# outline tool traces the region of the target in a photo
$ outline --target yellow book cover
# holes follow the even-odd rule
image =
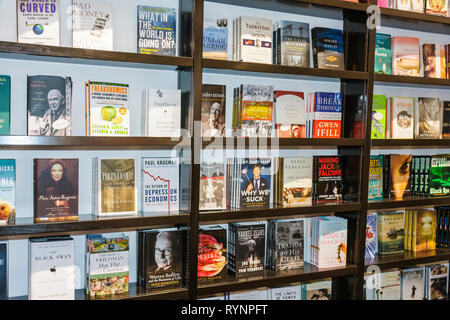
[[[416,252],[417,240],[417,211],[413,211],[411,214],[412,222],[412,240],[411,242],[412,246],[411,251]]]
[[[436,249],[436,216],[434,212],[430,210],[417,211],[416,231],[417,237],[416,235],[415,251],[421,251],[432,250]]]
[[[405,213],[405,240],[404,244],[405,250],[410,250],[410,230],[409,226],[410,216],[410,211],[406,210]]]

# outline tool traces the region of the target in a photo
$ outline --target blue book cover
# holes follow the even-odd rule
[[[311,30],[312,36],[314,67],[317,68],[344,70],[344,57],[343,34],[342,30],[335,29],[316,27]]]
[[[10,76],[0,75],[0,135],[6,135],[10,134],[10,112],[11,90],[11,81]]]
[[[246,158],[243,162],[240,174],[240,208],[263,207],[269,207],[270,200],[271,176],[272,175],[271,168],[271,158]]]
[[[315,92],[312,107],[312,122],[310,128],[310,138],[341,138],[342,106],[342,102],[343,98],[341,93]]]
[[[137,6],[137,34],[138,38],[137,43],[137,52],[143,54],[151,54],[171,56],[176,56],[176,10],[172,8],[141,6]]]
[[[228,40],[228,21],[226,18],[216,19],[211,19],[205,18],[204,24],[203,43],[203,58],[214,59],[227,60]]]
[[[0,299],[4,300],[8,298],[8,274],[7,269],[8,264],[7,249],[7,243],[5,242],[1,242],[0,245]]]
[[[367,215],[366,234],[365,255],[365,259],[371,261],[374,259],[378,251],[377,226],[377,217],[376,213],[371,213]]]
[[[15,159],[0,159],[0,224],[5,224],[14,219],[15,215]]]
[[[370,156],[369,179],[368,200],[383,200],[383,156]]]
[[[278,51],[277,56],[277,64],[293,66],[306,67],[310,66],[309,23],[304,23],[284,20],[279,22],[276,36],[276,51]]]

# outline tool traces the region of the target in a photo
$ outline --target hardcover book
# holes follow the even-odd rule
[[[412,245],[410,250],[414,252],[432,250],[436,250],[436,230],[437,226],[436,221],[436,213],[432,210],[414,210],[412,217],[412,239],[411,243]]]
[[[162,230],[138,231],[138,285],[147,289],[162,288],[167,288],[182,287],[184,279],[184,258],[186,255],[185,245],[187,240],[186,236],[187,234],[186,230],[178,230],[160,229]]]
[[[425,282],[424,273],[424,267],[414,268],[402,270],[401,283],[401,288],[402,292],[401,299],[404,300],[424,300],[424,280]]]
[[[341,30],[326,28],[316,27],[311,30],[314,64],[314,68],[320,68],[331,69],[344,70],[344,55],[343,34]]]
[[[369,179],[368,200],[382,200],[383,198],[383,156],[370,156]]]
[[[216,282],[224,279],[227,273],[227,233],[226,229],[216,226],[208,226],[210,227],[205,227],[199,230],[198,239],[198,269],[197,274],[199,283],[205,283]]]
[[[425,0],[426,2],[426,13],[428,14],[444,16],[447,16],[448,10],[448,0]]]
[[[401,271],[391,271],[389,272],[382,272],[380,275],[380,280],[379,291],[377,292],[378,298],[377,300],[401,300]]]
[[[383,255],[396,253],[400,253],[404,251],[404,237],[405,233],[404,218],[404,211],[398,212],[381,212],[377,213],[378,219],[378,251],[380,255]]]
[[[224,164],[223,163],[209,162],[202,162],[200,168],[200,189],[199,196],[200,200],[199,205],[199,210],[219,210],[226,209],[226,192]]]
[[[280,186],[282,189],[280,203],[285,207],[289,207],[307,204],[310,204],[312,200],[312,175],[313,159],[309,157],[283,158],[282,163],[282,185]]]
[[[17,0],[17,38],[19,43],[24,43],[55,46],[60,46],[59,4],[59,0],[44,1],[38,0]]]
[[[268,235],[267,244],[268,248],[267,253],[267,268],[277,271],[297,269],[304,267],[304,246],[305,242],[304,231],[304,220],[300,219],[284,219],[282,220],[269,220],[268,225]]]
[[[342,93],[316,92],[311,95],[310,103],[311,113],[309,116],[310,128],[309,138],[341,138],[342,108]]]
[[[374,70],[376,74],[392,74],[391,49],[391,36],[388,34],[376,33],[375,61],[375,70]]]
[[[397,199],[397,200],[405,198],[411,196],[411,171],[412,155],[401,155],[391,154],[389,161],[389,174],[387,182],[388,184],[388,197]]]
[[[90,234],[86,235],[86,281],[85,286],[86,294],[92,297],[110,295],[114,294],[127,293],[129,289],[129,271],[130,267],[129,258],[129,237],[122,233],[113,233],[109,234]]]
[[[450,138],[450,101],[443,101],[442,104],[443,111],[442,122],[442,137],[445,138]]]
[[[208,59],[212,59],[227,60],[228,40],[228,19],[224,18],[209,18],[205,17],[204,21],[203,40],[203,58]]]
[[[1,159],[0,162],[0,224],[4,224],[11,223],[15,221],[16,206],[16,173],[15,175],[16,168],[14,159]]]
[[[238,55],[238,61],[260,63],[272,63],[272,21],[268,19],[253,17],[242,16],[238,18],[238,37],[237,41]]]
[[[305,97],[303,92],[291,91],[282,91],[278,90],[274,92],[275,124],[276,136],[279,138],[306,138],[306,120]]]
[[[450,195],[450,156],[441,155],[439,156],[432,156],[431,159],[429,178],[429,196],[446,196]]]
[[[441,139],[441,126],[442,106],[438,98],[427,98],[419,97],[418,100],[417,116],[416,129],[416,138],[423,139]]]
[[[179,158],[158,158],[144,157],[142,161],[141,178],[142,176],[142,211],[147,212],[152,212],[156,214],[171,215],[178,214],[179,208],[180,189],[179,186],[180,171]]]
[[[448,294],[449,272],[448,273],[449,263],[444,263],[442,264],[434,265],[425,267],[426,284],[425,295],[427,300],[448,300]]]
[[[331,201],[343,201],[343,186],[342,163],[342,158],[339,156],[313,156],[313,201],[318,202],[316,203]]]
[[[202,122],[202,137],[220,137],[225,136],[225,123],[226,101],[226,86],[224,85],[202,84],[202,112],[201,116]]]
[[[315,237],[312,241],[312,252],[315,257],[312,261],[312,264],[320,268],[342,267],[346,265],[347,249],[347,219],[331,216],[329,217],[318,217],[312,219]]]
[[[242,165],[240,171],[236,174],[240,177],[239,192],[239,208],[253,208],[257,207],[261,208],[265,208],[269,207],[270,201],[270,192],[271,174],[271,158],[244,158],[242,161]]]
[[[5,300],[7,300],[9,295],[8,292],[8,267],[9,263],[8,250],[8,243],[6,242],[0,242],[0,299]]]
[[[400,97],[391,97],[390,100],[390,134],[392,139],[414,139],[414,121],[413,117],[414,113],[414,98],[408,97],[404,98]]]
[[[236,274],[237,276],[246,275],[250,273],[263,272],[265,265],[265,257],[266,227],[265,223],[255,223],[250,222],[246,223],[229,223],[228,254],[229,259],[228,264],[228,269],[232,274]]]
[[[270,288],[270,300],[302,300],[302,290],[301,285],[294,285],[296,286],[291,286],[276,288]]]
[[[48,238],[32,238],[29,242],[29,300],[75,300],[75,247],[74,240],[70,237],[50,237]]]
[[[420,57],[419,38],[409,37],[392,37],[391,43],[392,51],[392,75],[409,76],[420,76]]]
[[[143,109],[142,114],[144,121],[144,126],[143,131],[145,136],[158,137],[180,137],[181,121],[181,90],[159,89],[146,89],[144,92]]]
[[[439,78],[440,74],[440,60],[439,53],[440,55],[439,47],[435,44],[422,44],[423,69],[424,77],[431,78]]]
[[[385,95],[373,95],[372,118],[371,139],[386,139],[386,133],[387,99]]]
[[[72,95],[72,82],[70,77],[65,78],[56,76],[47,76],[40,75],[36,76],[27,76],[27,97],[28,119],[28,135],[47,136],[71,136],[71,117]]]
[[[242,93],[241,97],[242,101],[241,102],[242,107],[240,120],[242,128],[241,136],[256,137],[270,137],[272,133],[273,111],[273,86],[255,85],[242,85],[241,88]]]
[[[137,32],[138,36],[137,41],[137,52],[143,54],[153,54],[171,56],[176,56],[176,20],[177,22],[176,10],[173,8],[144,6],[138,5],[137,8]]]
[[[68,220],[78,220],[78,204],[79,200],[78,181],[79,170],[78,163],[78,159],[34,159],[34,218],[35,222],[61,221]]]
[[[136,171],[135,159],[115,159],[93,158],[93,211],[99,216],[110,216],[128,214],[136,214],[137,210]]]
[[[378,252],[378,243],[377,214],[375,213],[368,213],[367,216],[366,232],[365,253],[365,260],[368,261],[373,261],[375,258]]]
[[[4,75],[0,75],[0,135],[10,135],[10,115],[11,93],[11,80],[10,76]]]
[[[303,67],[310,67],[310,49],[309,28],[309,24],[305,23],[283,20],[278,22],[276,33],[276,41],[274,50],[278,51],[276,64]]]
[[[128,98],[129,85],[127,84],[100,82],[88,81],[86,84],[86,116],[87,121],[86,125],[87,135],[92,136],[130,136],[130,111]]]
[[[307,298],[305,299],[308,300],[332,300],[332,281],[330,280],[327,280],[323,281],[318,281],[310,283],[304,284],[303,287],[303,291],[302,296]]]
[[[100,50],[113,50],[113,36],[112,13],[112,6],[111,2],[88,0],[80,0],[78,1],[73,1],[72,8],[72,46],[75,48],[82,48]]]

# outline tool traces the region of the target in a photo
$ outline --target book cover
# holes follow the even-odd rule
[[[390,155],[389,184],[389,198],[402,199],[411,196],[411,171],[412,155],[397,155],[393,154]]]
[[[238,37],[238,60],[243,62],[264,63],[272,64],[272,21],[269,19],[254,17],[240,16],[238,22],[239,26]]]
[[[93,181],[94,185],[93,188],[94,212],[99,216],[105,216],[125,214],[136,214],[137,210],[136,173],[135,159],[113,159],[95,158],[93,161]]]
[[[449,78],[450,76],[447,75],[447,46],[445,45],[438,45],[439,55],[439,59],[438,64],[440,71],[439,75],[438,73],[437,76],[438,78],[445,79]]]
[[[316,236],[317,240],[314,245],[317,245],[317,257],[312,263],[319,268],[326,268],[344,266],[346,265],[347,249],[347,219],[331,216],[329,217],[324,217],[314,218],[317,224]]]
[[[425,0],[426,2],[426,13],[428,14],[444,16],[447,16],[448,10],[448,0]]]
[[[179,185],[180,171],[179,158],[156,158],[146,157],[141,159],[142,163],[141,175],[142,179],[142,211],[147,212],[152,212],[156,214],[171,215],[178,214],[180,199],[180,190]]]
[[[411,76],[420,76],[420,57],[419,38],[409,37],[392,37],[391,41],[392,59],[392,75]]]
[[[275,123],[276,136],[279,138],[306,138],[306,120],[305,97],[303,92],[291,91],[286,91],[278,90],[274,92]]]
[[[442,156],[432,156],[431,159],[429,178],[429,196],[446,196],[450,195],[450,156],[440,155]]]
[[[313,161],[313,200],[317,203],[331,201],[343,201],[343,196],[342,192],[343,190],[342,160],[340,156],[314,156]]]
[[[129,271],[130,267],[129,256],[129,237],[122,233],[113,233],[109,234],[90,234],[86,235],[86,281],[85,286],[86,294],[92,297],[110,295],[114,294],[127,293],[129,289]]]
[[[332,300],[332,281],[330,280],[326,280],[324,281],[318,281],[310,283],[304,284],[304,292],[303,296],[306,297],[306,300]]]
[[[377,214],[375,213],[368,213],[367,216],[366,231],[365,254],[365,260],[368,261],[373,261],[375,258],[378,252],[378,239],[377,218]]]
[[[57,76],[49,76],[40,75],[36,76],[27,76],[27,97],[28,119],[28,135],[47,136],[67,136],[71,135],[71,114],[72,92],[72,82],[70,77],[65,78]]]
[[[0,162],[0,224],[4,224],[11,223],[15,221],[16,206],[16,167],[14,159],[1,159]]]
[[[75,300],[75,244],[73,239],[69,237],[54,237],[52,238],[34,238],[29,240],[29,300]]]
[[[289,286],[277,288],[270,288],[270,300],[302,300],[302,294],[301,285],[297,285],[293,286]]]
[[[424,0],[411,0],[411,7],[412,11],[423,13],[425,12],[425,5]]]
[[[411,5],[411,0],[395,0],[395,3],[396,9],[409,11],[411,9],[412,3]]]
[[[73,1],[72,8],[72,46],[75,48],[80,48],[100,50],[113,50],[113,35],[112,12],[112,6],[111,2],[88,0],[82,0],[80,1]]]
[[[344,55],[343,34],[342,30],[318,27],[311,29],[314,66],[316,68],[335,69],[340,70],[344,70]]]
[[[11,80],[10,76],[4,75],[0,75],[0,135],[10,135],[10,127],[11,91]]]
[[[226,101],[226,86],[224,85],[202,84],[202,111],[201,115],[202,125],[202,137],[220,137],[225,136],[225,123]]]
[[[310,47],[309,28],[309,24],[305,23],[283,20],[278,22],[276,33],[276,47],[274,50],[278,51],[277,60],[277,64],[301,67],[310,67]]]
[[[7,300],[9,295],[8,278],[9,275],[8,272],[9,259],[8,254],[8,243],[6,242],[0,242],[0,299],[5,300]]]
[[[390,116],[390,126],[391,128],[390,133],[392,139],[414,139],[414,121],[413,117],[414,113],[414,98],[408,97],[391,97]]]
[[[445,138],[450,138],[450,101],[443,101],[442,104],[443,111],[442,124],[442,137]]]
[[[387,112],[386,114],[387,104],[387,99],[385,95],[373,95],[372,113],[371,134],[371,139],[386,139],[386,120]]]
[[[437,226],[436,221],[436,215],[434,210],[415,210],[414,219],[417,221],[414,221],[413,226],[414,242],[413,240],[411,251],[416,252],[420,251],[435,250],[436,248],[436,230]]]
[[[180,137],[181,121],[181,90],[159,89],[146,89],[144,92],[144,103],[143,105],[144,109],[142,114],[145,119],[145,124],[144,131],[146,136],[157,137]]]
[[[227,273],[227,233],[226,229],[219,227],[207,227],[199,230],[198,239],[198,269],[197,274],[199,283],[215,282],[224,279]]]
[[[312,199],[312,173],[313,161],[312,157],[304,157],[292,158],[283,158],[283,164],[282,173],[283,177],[282,192],[282,203],[283,207],[288,207],[302,205],[311,203]]]
[[[268,268],[277,271],[298,269],[304,267],[304,247],[305,243],[304,228],[304,221],[301,219],[284,219],[282,220],[275,220],[269,221],[268,231],[269,235],[268,242],[269,250],[271,250],[270,259],[268,262]]]
[[[78,178],[79,174],[78,159],[34,159],[34,218],[35,222],[61,221],[68,220],[78,220],[79,193],[78,186],[79,185]]]
[[[424,77],[431,78],[439,78],[440,73],[440,69],[438,70],[440,66],[440,62],[438,58],[439,56],[439,52],[437,47],[436,44],[424,44],[422,45],[422,49],[423,55],[422,53],[423,61],[423,67]]]
[[[160,229],[162,230],[142,231],[138,231],[138,254],[142,256],[142,274],[138,274],[140,278],[140,285],[147,289],[162,288],[167,288],[182,287],[184,279],[184,263],[183,258],[185,254],[184,248],[186,240],[186,230],[170,230]]]
[[[391,50],[391,35],[388,34],[376,33],[375,61],[375,70],[374,70],[376,74],[392,74]]]
[[[231,229],[230,240],[228,245],[229,253],[234,256],[233,262],[234,263],[229,263],[229,267],[233,264],[233,268],[228,268],[232,273],[239,276],[246,275],[250,273],[263,272],[265,265],[265,255],[266,227],[265,223],[233,223]]]
[[[241,117],[242,131],[241,136],[256,137],[270,137],[272,133],[273,113],[273,86],[255,85],[242,85],[241,106],[242,104]]]
[[[137,52],[143,54],[153,54],[171,56],[176,56],[176,25],[177,17],[175,8],[142,6],[138,4],[137,9]]]
[[[400,253],[404,251],[404,237],[405,233],[404,226],[404,212],[403,211],[399,212],[381,212],[377,213],[378,217],[378,223],[377,227],[378,231],[378,252],[382,255],[396,253]]]
[[[17,0],[17,38],[19,43],[24,43],[55,46],[60,46],[59,4],[59,0],[44,1],[40,0]]]
[[[380,275],[380,280],[379,291],[377,292],[378,296],[378,300],[401,300],[401,271],[391,271],[389,272],[382,272]]]
[[[199,196],[200,200],[199,205],[199,210],[219,210],[226,209],[226,192],[224,164],[223,163],[209,162],[202,162],[200,168],[200,189]]]
[[[86,100],[88,105],[86,105],[88,121],[88,135],[93,136],[130,136],[130,111],[128,98],[129,84],[88,81],[87,84]]]
[[[270,187],[272,171],[271,168],[271,158],[244,158],[241,169],[238,174],[240,177],[239,189],[240,201],[240,208],[269,207],[271,187]]]
[[[370,156],[369,175],[369,183],[368,196],[368,200],[383,200],[383,160],[382,156]]]
[[[438,98],[430,98],[418,97],[418,112],[417,134],[417,138],[422,139],[441,139],[441,126],[442,106]]]
[[[401,300],[424,300],[424,268],[422,267],[420,268],[414,268],[403,270],[402,271],[401,285],[402,295]]]
[[[208,59],[212,59],[227,60],[228,40],[228,18],[212,18],[204,17],[203,44],[203,58]]]
[[[342,93],[318,92],[314,92],[311,103],[312,114],[310,115],[312,124],[311,126],[312,132],[311,138],[341,138],[342,112]]]
[[[429,300],[448,300],[448,287],[449,279],[448,270],[449,266],[448,262],[443,264],[436,265],[430,266],[425,266],[425,273],[427,278],[426,289],[426,298]]]

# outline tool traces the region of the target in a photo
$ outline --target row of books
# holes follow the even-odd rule
[[[416,37],[392,37],[388,34],[376,33],[375,61],[374,70],[376,74],[390,74],[402,76],[408,76],[449,79],[450,77],[450,44],[442,45],[432,43],[428,43],[420,45],[420,39]]]
[[[365,282],[365,300],[448,300],[449,281],[448,262],[436,264],[421,266],[400,270],[369,274],[365,274],[364,278]]]
[[[424,97],[391,97],[389,98],[384,95],[373,95],[371,139],[437,139],[450,137],[450,101],[443,101],[438,98]]]
[[[208,298],[203,298],[198,300],[333,300],[332,287],[332,280],[322,280],[313,282],[290,286],[274,288],[252,290],[243,292],[226,292],[223,294]]]
[[[77,48],[104,50],[114,50],[113,39],[113,9],[111,1],[84,0],[80,1],[73,0],[67,11],[71,14],[72,47]],[[145,6],[137,5],[137,53],[148,54],[168,55],[172,56],[176,55],[177,34],[176,29],[177,16],[175,8]],[[58,46],[60,45],[60,16],[61,8],[58,0],[47,3],[37,0],[17,0],[17,42],[23,43]]]
[[[423,156],[410,155],[384,154],[386,155],[371,156],[370,160],[369,175],[369,200],[381,200],[385,198],[401,199],[413,196],[429,197],[450,195],[449,181],[450,167],[450,155],[445,155]]]
[[[377,0],[377,6],[382,7],[391,8],[401,10],[410,11],[429,14],[435,15],[446,16],[448,15],[448,0],[432,1],[434,0]]]

